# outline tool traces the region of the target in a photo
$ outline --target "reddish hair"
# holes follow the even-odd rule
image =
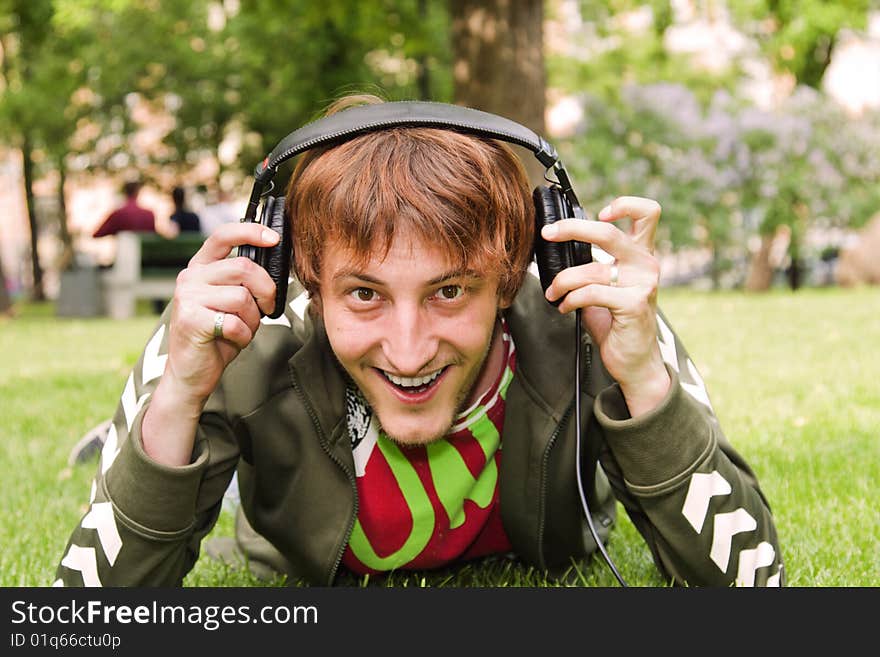
[[[300,158],[287,190],[286,209],[292,225],[295,273],[313,298],[318,293],[323,252],[329,243],[350,250],[356,263],[365,264],[373,255],[385,256],[398,229],[438,247],[455,267],[499,276],[499,297],[505,304],[511,302],[522,283],[533,251],[534,210],[525,170],[509,147],[493,140],[443,129],[416,127],[399,127],[365,134],[335,146],[308,152]],[[344,98],[342,105],[379,101],[373,97]]]

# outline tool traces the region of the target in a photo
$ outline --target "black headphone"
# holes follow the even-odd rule
[[[341,143],[362,134],[397,127],[427,127],[445,129],[504,141],[529,149],[544,166],[556,176],[555,182],[548,179],[549,185],[535,188],[532,195],[535,208],[535,234],[533,248],[542,287],[545,291],[559,272],[569,267],[592,262],[590,245],[579,241],[549,242],[540,237],[542,227],[564,218],[586,219],[572,186],[569,177],[554,148],[531,130],[506,118],[477,110],[441,103],[404,101],[355,106],[307,124],[285,137],[255,170],[255,180],[243,222],[257,222],[279,233],[282,237],[274,247],[241,246],[238,251],[266,269],[276,285],[275,307],[269,317],[278,318],[284,311],[293,246],[290,226],[286,217],[284,196],[272,197],[273,178],[282,162],[316,147]],[[626,585],[607,553],[593,523],[581,478],[581,438],[579,421],[576,425],[576,470],[579,493],[589,529],[601,554],[621,585]],[[580,418],[581,310],[576,310],[575,379],[575,418]],[[262,196],[265,200],[257,220],[257,210]]]
[[[546,168],[553,171],[557,180],[536,188],[533,193],[536,229],[533,249],[542,287],[546,291],[556,274],[569,267],[592,262],[590,245],[582,242],[547,242],[540,235],[542,227],[563,218],[585,218],[567,173],[554,148],[531,130],[506,118],[476,110],[443,103],[402,101],[355,106],[309,123],[286,136],[255,169],[255,180],[243,222],[257,222],[279,233],[282,237],[275,246],[266,248],[247,245],[239,246],[239,255],[246,256],[267,270],[276,285],[275,307],[269,317],[277,319],[284,311],[293,246],[290,225],[286,216],[284,196],[272,196],[273,178],[279,166],[287,160],[310,149],[343,142],[362,134],[397,127],[427,127],[451,130],[504,141],[529,149]],[[264,201],[257,220],[257,210],[262,197]]]

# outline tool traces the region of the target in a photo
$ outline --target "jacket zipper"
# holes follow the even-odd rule
[[[543,454],[541,475],[541,487],[539,501],[539,513],[538,540],[539,554],[542,568],[546,568],[543,549],[543,540],[546,521],[546,509],[547,487],[548,465],[551,451],[557,439],[562,427],[571,415],[574,405],[572,401],[567,408],[560,421],[556,426],[551,436]]]
[[[297,375],[291,370],[291,379],[294,389],[301,399],[316,430],[322,448],[331,460],[346,474],[354,493],[354,507],[346,529],[345,538],[337,552],[336,558],[327,585],[332,585],[342,559],[345,549],[348,544],[353,527],[358,514],[358,499],[356,481],[353,475],[345,465],[331,451],[325,435],[318,421],[317,416],[299,384]]]
[[[539,554],[542,568],[546,567],[543,550],[543,542],[546,520],[546,513],[547,483],[550,454],[563,426],[570,417],[575,406],[573,398],[552,434],[543,454],[541,475],[541,487],[539,501],[539,513],[538,540]],[[585,344],[585,372],[587,381],[581,382],[586,384],[589,378],[589,373],[591,369],[591,344]],[[576,462],[575,467],[581,467]],[[576,421],[580,421],[578,417]]]

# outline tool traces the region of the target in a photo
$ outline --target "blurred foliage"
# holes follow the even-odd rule
[[[76,49],[76,41],[66,34],[56,40],[46,28],[52,17],[52,3],[48,0],[0,0],[0,44],[3,52],[2,75],[3,94],[0,106],[0,136],[6,141],[20,147],[26,133],[31,135],[49,150],[65,149],[73,128],[74,118],[67,109],[74,91],[86,81],[73,70],[70,62],[71,52]]]
[[[637,2],[633,0],[580,0],[580,17],[583,22],[573,40],[564,50],[554,49],[548,57],[549,85],[567,89],[588,91],[602,102],[617,106],[621,100],[620,91],[622,83],[675,82],[682,83],[707,100],[715,88],[724,87],[732,89],[741,73],[734,68],[710,73],[693,65],[692,56],[672,53],[664,45],[665,31],[672,23],[671,3],[667,0],[653,0],[649,2]],[[630,29],[621,18],[624,14],[647,11],[651,21],[644,29]]]
[[[427,91],[432,99],[448,100],[451,93],[451,77],[448,73],[450,57],[447,44],[447,18],[445,12],[431,9],[432,3],[386,0],[357,4],[347,0],[250,2],[244,1],[236,14],[227,14],[225,28],[217,34],[222,44],[216,60],[223,70],[223,95],[229,106],[228,110],[249,136],[243,155],[247,162],[258,162],[267,150],[298,126],[315,118],[319,112],[342,93],[368,91],[393,99],[416,98],[420,96],[419,77],[429,73],[436,86]],[[184,97],[183,106],[199,101],[191,95]]]
[[[729,3],[732,14],[738,25],[750,36],[755,39],[776,70],[791,73],[798,84],[819,88],[824,73],[829,64],[839,34],[842,29],[862,30],[866,27],[868,10],[878,8],[875,0],[836,0],[832,2],[816,0],[740,0]]]
[[[817,88],[828,65],[841,30],[864,30],[867,26],[867,14],[872,9],[879,9],[876,0],[839,0],[832,2],[821,0],[702,0],[689,3],[694,11],[700,13],[710,22],[729,17],[738,29],[755,42],[776,71],[790,73],[797,83]],[[655,37],[662,37],[667,29],[673,24],[675,11],[671,0],[579,0],[581,15],[595,27],[599,36],[615,35],[620,24],[619,17],[628,13],[648,9],[653,19],[651,28]],[[679,3],[679,8],[685,7],[685,3]]]
[[[202,1],[158,0],[0,0],[3,76],[0,85],[0,139],[16,147],[27,134],[43,154],[58,149],[71,157],[72,169],[124,172],[134,168],[149,177],[150,167],[190,168],[203,154],[217,154],[221,142],[232,133],[240,137],[236,157],[220,159],[222,165],[246,174],[273,144],[344,92],[366,90],[392,98],[428,97],[447,101],[452,93],[447,17],[444,7],[424,0],[384,0],[356,4],[343,0]],[[146,146],[145,132],[162,139],[158,145]]]
[[[581,1],[583,23],[574,44],[550,57],[550,85],[576,98],[584,113],[576,134],[557,145],[574,177],[583,205],[594,212],[618,195],[648,196],[662,200],[663,213],[658,240],[666,248],[696,245],[710,249],[718,262],[746,259],[749,236],[773,234],[780,225],[791,228],[791,255],[796,258],[806,230],[813,228],[861,226],[880,208],[880,112],[867,112],[859,117],[849,116],[834,99],[802,83],[789,98],[770,109],[757,106],[740,84],[746,78],[741,61],[734,56],[725,68],[711,70],[697,66],[693,59],[669,53],[664,46],[664,32],[671,24],[666,2],[638,3],[627,0]],[[816,21],[809,29],[816,32],[830,24],[816,2],[803,2],[804,12],[795,16],[774,2],[778,15],[805,30],[805,22]],[[652,7],[650,24],[639,29],[622,26],[621,17],[627,11],[645,11],[646,3]],[[865,12],[852,2],[846,15],[834,12],[835,26],[864,24]],[[739,21],[759,21],[767,3],[737,4]],[[779,22],[779,30],[797,27]]]
[[[698,244],[715,249],[736,248],[742,256],[749,234],[773,234],[780,225],[790,226],[796,243],[808,227],[859,227],[880,207],[880,112],[868,113],[859,118],[849,117],[834,101],[804,86],[776,110],[759,109],[720,90],[704,109],[693,92],[682,84],[660,83],[622,86],[624,102],[616,112],[589,96],[583,96],[588,120],[584,130],[571,140],[572,169],[578,179],[586,182],[585,199],[595,199],[596,208],[610,200],[607,193],[646,195],[663,200],[662,238],[676,245]]]

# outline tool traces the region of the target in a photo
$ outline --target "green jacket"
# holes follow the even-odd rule
[[[291,578],[321,585],[332,585],[356,517],[358,505],[353,460],[345,413],[345,379],[331,351],[321,322],[310,317],[300,288],[291,284],[287,313],[277,320],[265,320],[252,343],[228,367],[202,415],[191,465],[175,468],[158,465],[143,453],[140,431],[141,419],[165,365],[168,315],[163,317],[127,382],[102,454],[87,513],[71,536],[56,575],[64,585],[178,585],[198,558],[200,541],[213,529],[229,481],[237,467],[243,512],[252,527],[270,542]],[[751,470],[723,436],[693,363],[662,317],[658,316],[660,346],[674,384],[659,408],[633,421],[629,416],[622,394],[587,341],[583,350],[581,420],[584,437],[583,474],[594,522],[604,539],[610,529],[619,500],[650,547],[656,565],[664,575],[688,585],[783,584],[782,560],[770,511]],[[537,283],[530,276],[506,317],[517,349],[516,373],[507,393],[499,483],[503,525],[517,555],[540,569],[560,569],[597,548],[586,528],[576,484],[574,415],[574,316],[562,316],[544,300]]]

